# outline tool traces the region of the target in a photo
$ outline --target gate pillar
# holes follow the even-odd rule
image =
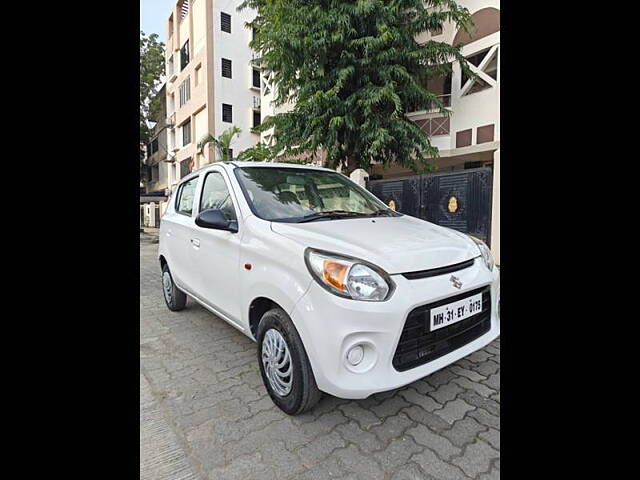
[[[494,153],[493,172],[492,205],[491,236],[491,250],[496,264],[500,265],[500,149],[497,149]]]
[[[351,180],[352,180],[359,185],[364,188],[366,188],[366,182],[369,177],[369,175],[365,170],[360,168],[353,171],[350,175]]]

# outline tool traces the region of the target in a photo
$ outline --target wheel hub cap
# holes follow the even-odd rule
[[[266,376],[273,391],[280,396],[285,396],[291,391],[292,385],[292,366],[290,353],[286,342],[278,330],[270,329],[266,333],[262,343],[262,360]]]
[[[172,283],[170,274],[168,272],[164,272],[163,275],[162,279],[163,283],[163,289],[166,300],[169,303],[171,303],[172,297]]]

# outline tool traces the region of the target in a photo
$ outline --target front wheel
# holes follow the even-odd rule
[[[257,335],[259,365],[264,384],[272,400],[281,410],[290,415],[300,414],[314,407],[321,397],[321,393],[318,388],[303,344],[293,324],[287,314],[281,308],[274,308],[264,314],[259,324]]]

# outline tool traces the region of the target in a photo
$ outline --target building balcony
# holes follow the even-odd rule
[[[411,110],[406,114],[409,116],[419,115],[423,114],[439,112],[439,107],[434,101],[431,105],[427,105],[427,107],[420,110]],[[438,95],[437,98],[442,104],[445,108],[450,109],[451,105],[451,94],[447,94],[443,95]]]

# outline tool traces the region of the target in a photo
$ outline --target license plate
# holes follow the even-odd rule
[[[470,297],[438,307],[430,309],[430,332],[463,320],[469,317],[477,314],[482,311],[482,292]]]

